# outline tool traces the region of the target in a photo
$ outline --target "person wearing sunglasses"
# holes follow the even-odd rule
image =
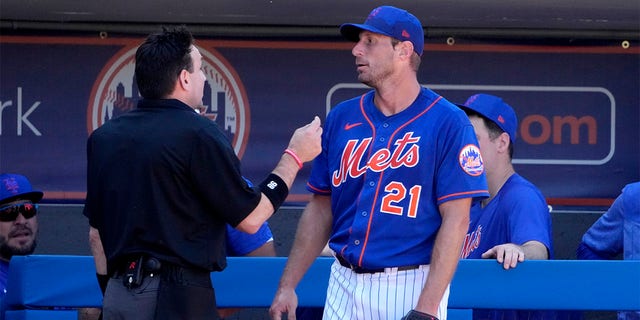
[[[28,179],[23,175],[8,173],[2,173],[0,176],[0,301],[4,300],[8,276],[9,262],[12,257],[16,255],[28,255],[34,252],[36,245],[36,239],[38,231],[38,220],[37,222],[38,202],[43,198],[43,192],[39,191],[33,189]]]

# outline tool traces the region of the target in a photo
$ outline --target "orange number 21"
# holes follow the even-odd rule
[[[384,189],[387,194],[382,199],[381,212],[401,216],[404,214],[404,208],[398,205],[398,204],[406,198],[407,194],[407,189],[401,182],[391,182]],[[419,198],[421,189],[421,185],[415,185],[409,189],[409,204],[407,210],[407,216],[411,218],[416,218],[417,210],[419,202]]]

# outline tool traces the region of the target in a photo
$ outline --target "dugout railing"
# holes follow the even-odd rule
[[[449,320],[471,319],[471,308],[571,310],[640,310],[640,261],[577,261],[573,260],[527,261],[519,264],[515,269],[505,270],[493,260],[461,260],[452,282],[449,303]],[[78,308],[101,307],[101,296],[95,276],[95,268],[91,256],[44,255],[14,256],[10,264],[6,303],[5,320],[31,320],[50,319],[57,320],[78,319]],[[286,257],[239,257],[228,259],[228,267],[222,272],[212,272],[218,307],[268,307],[272,300],[282,271],[286,262]],[[318,257],[297,288],[300,306],[322,306],[325,300],[329,270],[334,258]]]

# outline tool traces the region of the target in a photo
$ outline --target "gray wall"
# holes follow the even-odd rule
[[[36,254],[54,254],[91,255],[88,243],[88,221],[82,214],[82,205],[64,205],[42,204],[39,216],[40,230],[38,246],[36,250]],[[575,259],[575,250],[582,235],[591,224],[601,215],[603,211],[581,211],[553,210],[552,217],[555,249],[556,253],[556,259]],[[278,256],[287,256],[292,244],[302,207],[283,207],[270,219],[269,223],[274,234],[276,248]]]

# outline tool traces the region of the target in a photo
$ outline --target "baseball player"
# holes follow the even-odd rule
[[[460,107],[467,113],[474,128],[483,156],[490,196],[489,198],[474,203],[471,209],[470,224],[461,255],[462,258],[478,259],[494,259],[506,269],[515,268],[518,262],[535,259],[549,259],[553,256],[551,219],[545,198],[536,186],[516,173],[512,164],[513,144],[516,138],[517,118],[514,110],[499,97],[486,94],[477,94],[472,96]],[[473,310],[473,319],[556,319],[559,313],[551,311],[507,310]]]
[[[583,260],[609,260],[616,259],[616,255],[623,254],[623,260],[640,260],[640,215],[640,180],[625,186],[610,208],[585,232],[577,249],[576,254],[578,259]],[[636,320],[640,319],[640,311],[620,311],[618,314],[618,320]],[[620,292],[621,295],[626,293]]]
[[[375,89],[361,96],[340,103],[328,114],[323,135],[322,152],[314,161],[307,189],[314,195],[301,216],[294,244],[270,310],[273,319],[280,319],[285,312],[293,320],[297,303],[295,287],[328,240],[336,258],[331,270],[323,319],[445,319],[450,281],[456,268],[463,239],[468,227],[471,198],[488,196],[482,161],[473,129],[464,113],[445,99],[418,83],[417,73],[424,45],[423,29],[417,18],[404,10],[389,6],[383,6],[372,10],[364,24],[345,24],[340,27],[341,34],[355,43],[353,51],[359,81]]]

